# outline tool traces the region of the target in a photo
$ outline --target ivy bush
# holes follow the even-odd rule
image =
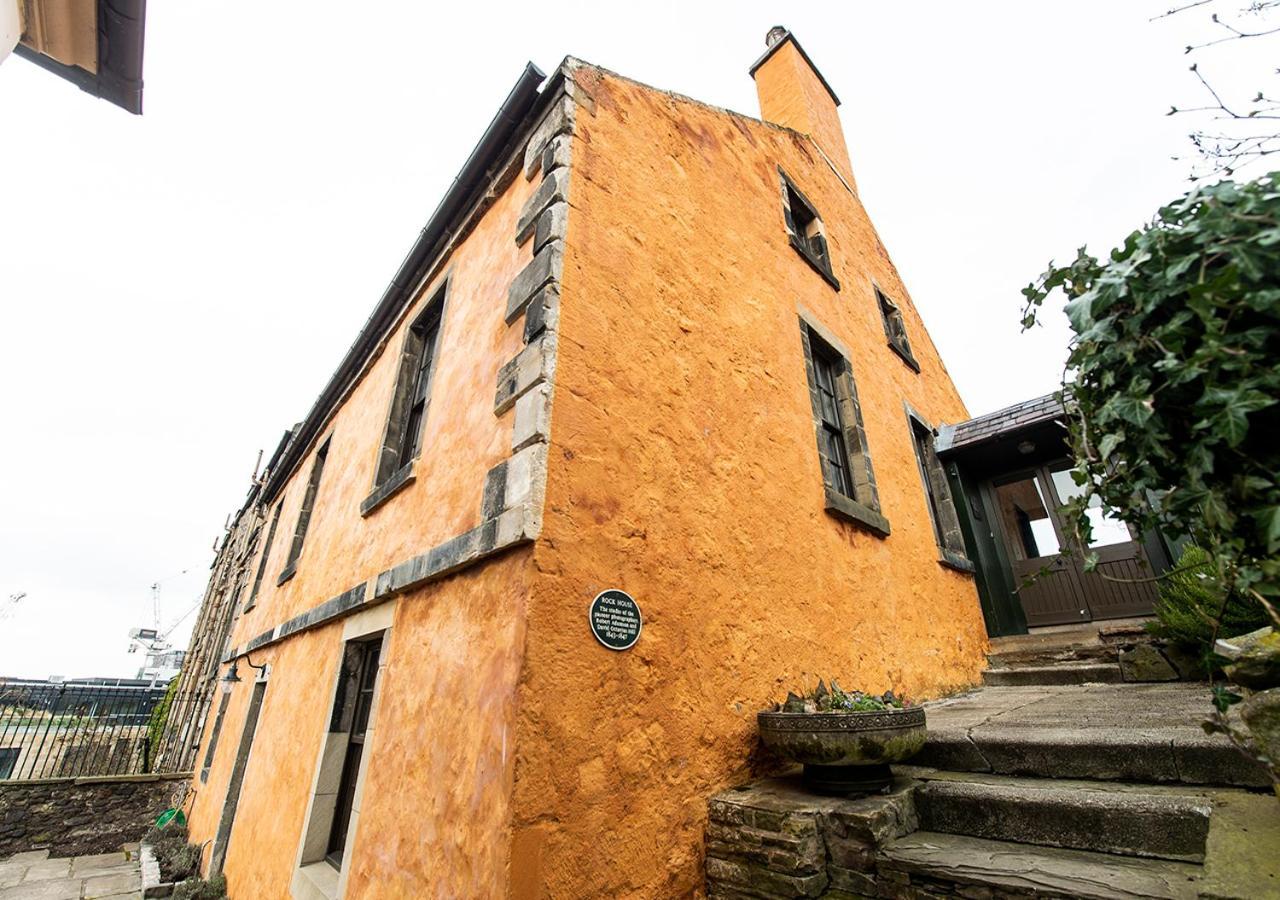
[[[1080,535],[1090,536],[1085,507],[1095,495],[1133,525],[1188,536],[1209,553],[1227,590],[1258,599],[1280,597],[1280,315],[1280,171],[1250,183],[1223,182],[1195,190],[1161,209],[1150,223],[1132,234],[1107,257],[1099,260],[1082,248],[1070,265],[1054,266],[1025,290],[1024,329],[1035,325],[1047,297],[1060,289],[1067,296],[1066,311],[1074,334],[1064,377],[1071,445],[1079,467],[1074,477],[1086,490],[1067,510]]]

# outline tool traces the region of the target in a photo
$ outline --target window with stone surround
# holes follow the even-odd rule
[[[218,743],[230,697],[231,684],[226,684],[221,696],[218,709],[199,776],[201,783],[207,783],[211,766],[216,753]]]
[[[314,507],[315,501],[330,445],[331,439],[326,439],[316,453],[299,513],[287,563],[278,580],[278,584],[282,584],[294,576]]]
[[[841,287],[833,273],[825,227],[816,209],[788,176],[779,167],[782,189],[782,199],[784,219],[790,243],[797,252],[837,290]]]
[[[920,367],[912,353],[901,309],[877,287],[873,286],[881,314],[885,333],[890,347],[896,352],[909,367],[919,373]]]
[[[939,553],[939,561],[951,567],[967,572],[974,572],[974,566],[968,558],[958,516],[944,467],[935,450],[936,431],[921,417],[908,407],[907,412],[908,424],[923,485],[927,507],[932,522]]]
[[[361,505],[361,515],[367,515],[412,480],[413,466],[422,449],[422,437],[429,407],[434,363],[438,353],[446,286],[439,289],[423,311],[408,329],[402,345],[398,372],[376,468],[374,489]]]
[[[277,504],[272,516],[251,590],[244,612],[254,609],[274,540],[283,506],[283,502]]]
[[[855,385],[847,354],[833,336],[814,321],[801,314],[801,335],[818,451],[824,485],[825,509],[835,517],[856,523],[881,536],[889,535],[889,523],[880,512],[878,495]]]

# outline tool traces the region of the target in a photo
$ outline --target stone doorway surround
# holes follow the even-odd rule
[[[334,900],[344,895],[351,853],[345,854],[341,869],[337,868],[325,858],[332,826],[346,748],[347,733],[326,731],[315,767],[315,776],[291,886],[291,896],[300,900]],[[398,599],[354,615],[345,621],[340,645],[381,633],[381,648],[365,740],[365,748],[361,758],[347,834],[347,849],[354,849],[367,770],[376,751],[375,734],[386,669],[391,660],[391,635]],[[342,675],[340,666],[330,693],[330,707],[325,721],[333,719],[333,705],[337,696],[336,682]]]

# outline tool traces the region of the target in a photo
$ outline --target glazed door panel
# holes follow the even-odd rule
[[[994,499],[1018,596],[1029,627],[1089,621],[1089,613],[1074,564],[1060,553],[1065,543],[1057,516],[1055,503],[1038,469],[993,482]]]
[[[1154,573],[1140,545],[1127,525],[1112,515],[1097,501],[1087,510],[1092,532],[1090,544],[1072,557],[1072,565],[1093,619],[1108,619],[1152,615],[1157,594],[1155,583],[1146,580]],[[1060,464],[1047,469],[1048,481],[1059,505],[1080,494],[1081,489],[1071,480],[1069,464]],[[1100,560],[1094,572],[1084,571],[1084,556],[1096,552]]]

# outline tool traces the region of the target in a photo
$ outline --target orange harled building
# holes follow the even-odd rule
[[[229,536],[243,562],[210,593],[232,592],[234,621],[212,678],[220,685],[204,726],[188,808],[193,843],[205,843],[205,872],[225,872],[232,898],[671,898],[701,894],[707,797],[759,774],[755,714],[788,690],[835,674],[844,685],[928,697],[977,681],[988,638],[946,477],[934,453],[933,428],[968,414],[860,200],[832,89],[791,34],[777,28],[753,68],[762,117],[752,118],[646,86],[570,57],[549,77],[527,67],[305,420],[293,430]]]

